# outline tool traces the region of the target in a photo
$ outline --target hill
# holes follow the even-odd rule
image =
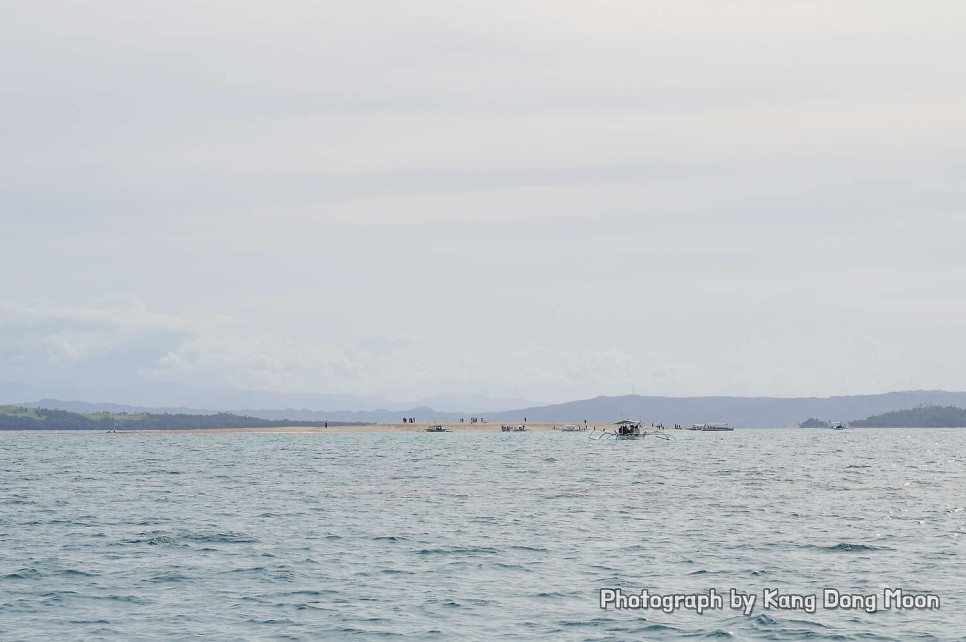
[[[326,425],[326,421],[297,421],[285,420],[273,421],[254,417],[237,415],[229,413],[197,414],[109,413],[81,413],[45,408],[28,408],[17,406],[0,406],[0,430],[157,430],[235,428],[258,428],[300,426],[321,427]],[[328,425],[346,425],[332,422]]]
[[[799,428],[830,428],[830,422],[826,421],[815,418],[810,418],[805,421],[799,424]]]
[[[966,427],[966,409],[952,406],[943,407],[931,405],[922,405],[912,409],[893,411],[869,417],[867,419],[851,421],[850,425],[854,427]]]
[[[938,391],[911,391],[869,395],[842,396],[822,398],[732,397],[658,397],[633,395],[614,397],[599,397],[592,399],[485,415],[487,421],[518,421],[525,417],[530,421],[551,422],[572,422],[586,419],[591,422],[611,422],[626,418],[670,425],[675,423],[687,425],[695,423],[726,422],[733,426],[746,428],[797,427],[804,417],[828,417],[837,418],[866,417],[900,408],[908,408],[920,405],[945,405],[966,406],[966,393]]]

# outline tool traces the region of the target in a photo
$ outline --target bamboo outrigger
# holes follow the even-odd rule
[[[649,432],[644,428],[642,422],[629,420],[621,420],[615,424],[615,427],[611,430],[604,429],[599,431],[595,428],[589,437],[596,441],[603,439],[612,438],[621,440],[636,439],[641,439],[645,437],[649,434],[660,439],[669,440],[673,437],[658,430],[654,430]]]

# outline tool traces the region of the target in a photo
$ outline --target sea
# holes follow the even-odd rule
[[[587,433],[368,434],[0,432],[0,641],[306,640],[966,640],[966,429],[881,429],[825,430],[740,428],[731,433],[673,432],[673,439],[592,440]]]

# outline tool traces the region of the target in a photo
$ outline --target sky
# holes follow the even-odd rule
[[[170,386],[366,396],[400,401],[448,394],[522,398],[547,403],[605,394],[823,396],[917,389],[966,390],[966,242],[966,5],[959,1],[823,0],[388,1],[6,1],[0,33],[0,402],[23,393],[123,402],[125,386],[170,391]],[[179,404],[176,394],[158,393],[156,403]]]

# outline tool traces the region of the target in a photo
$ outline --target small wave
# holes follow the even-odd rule
[[[112,594],[102,598],[97,598],[113,602],[129,603],[143,605],[151,604],[153,602],[148,599],[140,597],[128,595],[116,595]]]
[[[573,627],[596,628],[611,624],[610,619],[598,617],[578,620],[564,620],[558,623],[561,627]],[[665,630],[676,631],[678,630],[662,625],[652,625],[643,630],[649,630],[653,627],[657,628],[654,630]]]
[[[567,594],[563,593],[555,592],[542,592],[535,595],[536,598],[560,598],[567,597]]]
[[[258,539],[250,535],[244,533],[230,532],[222,533],[194,533],[183,535],[183,539],[196,542],[215,543],[257,543]]]
[[[869,552],[891,550],[885,547],[880,547],[863,544],[856,544],[847,542],[843,542],[830,546],[824,546],[810,545],[810,547],[830,552]]]
[[[39,570],[32,568],[25,568],[3,576],[0,579],[7,580],[38,579],[44,576]]]
[[[75,625],[108,625],[111,623],[109,621],[101,619],[96,620],[70,620],[69,623]]]
[[[177,583],[191,579],[189,577],[175,573],[161,573],[163,574],[156,575],[148,579],[144,580],[144,582],[151,583]]]
[[[282,595],[291,596],[316,597],[322,597],[328,595],[339,595],[339,592],[335,590],[297,590],[283,593]]]
[[[139,537],[122,540],[122,543],[127,544],[137,544],[160,545],[171,544],[175,543],[175,538],[169,535],[158,535],[142,534]]]
[[[232,569],[226,572],[229,574],[262,574],[270,572],[266,567],[260,566],[254,566],[256,567],[240,568]]]
[[[230,532],[218,533],[191,533],[173,534],[154,532],[143,532],[132,538],[121,540],[125,544],[136,544],[163,545],[174,544],[180,541],[208,543],[256,543],[258,539],[243,533]]]
[[[458,555],[481,554],[495,554],[499,551],[495,549],[486,547],[455,547],[451,548],[420,549],[417,554],[424,555],[431,555],[440,554],[445,555],[454,554]]]

